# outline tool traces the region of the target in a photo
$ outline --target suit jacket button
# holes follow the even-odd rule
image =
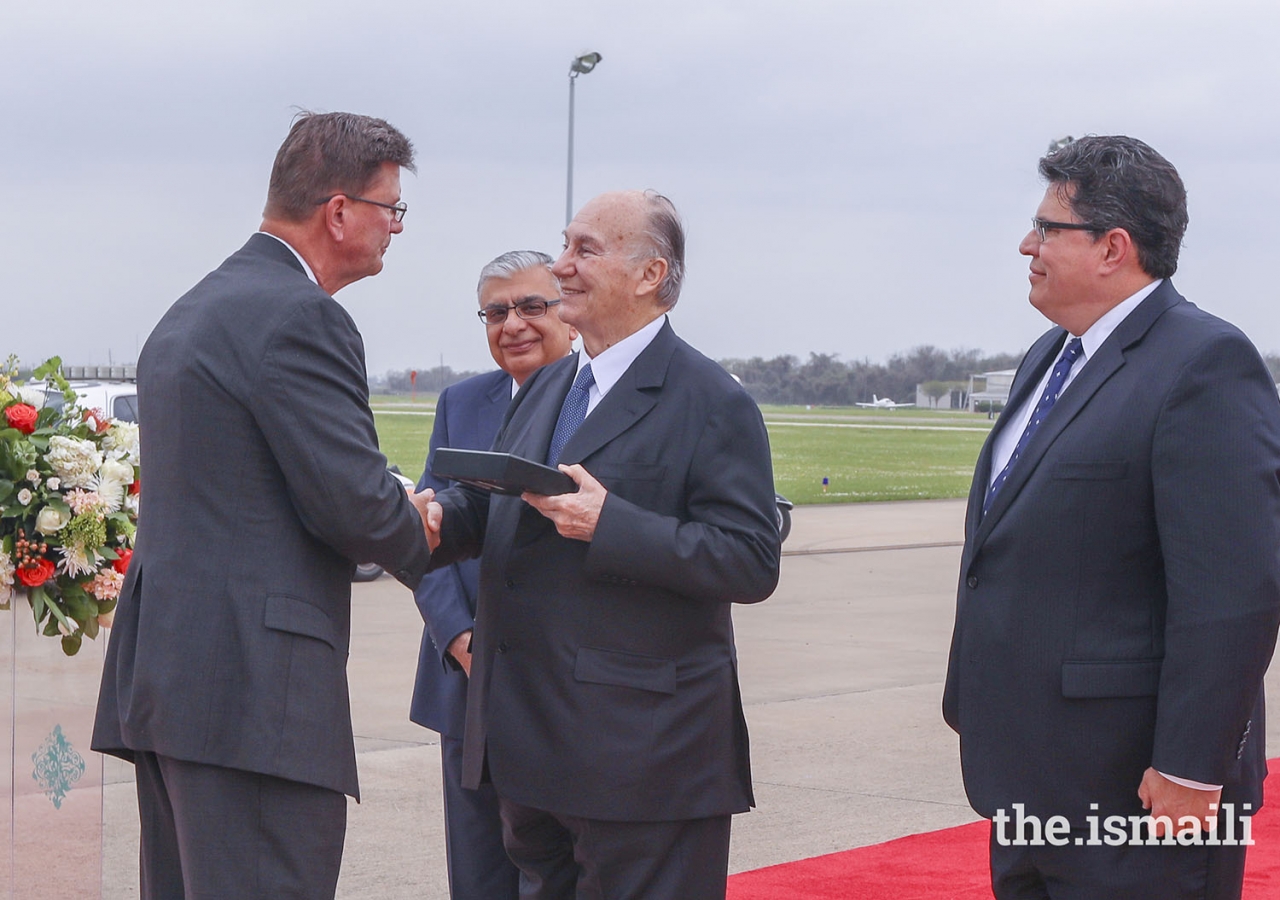
[[[970,575],[967,579],[966,583],[969,588],[974,589],[978,587],[979,581],[978,577],[974,575]]]
[[[500,641],[496,649],[499,654],[504,654],[508,651],[509,647],[506,641]]]
[[[515,581],[512,579],[506,579],[505,584],[506,588],[510,589],[515,587]]]

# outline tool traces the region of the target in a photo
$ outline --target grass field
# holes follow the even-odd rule
[[[962,497],[968,493],[974,463],[991,424],[984,416],[924,410],[879,410],[767,406],[761,407],[770,433],[777,490],[797,503],[849,502]],[[373,406],[383,452],[408,476],[417,479],[421,474],[434,421],[434,395],[421,395],[414,404],[407,398],[374,398]],[[830,479],[824,493],[822,478]]]

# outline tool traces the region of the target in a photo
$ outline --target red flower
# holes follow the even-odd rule
[[[121,574],[126,574],[133,554],[133,549],[124,548],[117,551],[119,558],[113,561],[112,565],[115,571]]]
[[[36,428],[39,413],[35,407],[24,403],[16,403],[4,409],[5,416],[10,426],[25,434],[32,434]]]
[[[128,493],[132,495],[136,495],[140,493],[140,475],[132,482],[128,489]]]
[[[55,575],[55,566],[49,559],[41,558],[31,563],[16,567],[16,573],[19,579],[25,586],[34,588],[42,585]]]
[[[101,434],[108,430],[111,426],[111,420],[102,409],[96,407],[84,411],[82,415],[84,421],[91,424],[90,426],[96,434]]]

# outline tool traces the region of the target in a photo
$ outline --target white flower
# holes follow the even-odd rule
[[[0,549],[0,606],[7,606],[11,601],[13,590],[14,567],[11,558],[4,551]]]
[[[83,575],[93,573],[96,569],[97,555],[77,546],[59,548],[58,551],[62,558],[59,562],[57,567],[59,571],[74,578]]]
[[[38,410],[44,407],[46,399],[46,394],[44,388],[37,386],[25,385],[19,386],[15,385],[10,387],[10,393],[15,392],[20,400],[25,403],[34,407]]]
[[[31,490],[24,488],[17,492],[17,499],[20,505],[25,506],[29,505],[33,496]]]
[[[107,513],[120,510],[128,486],[132,483],[134,474],[132,465],[117,459],[108,459],[101,466],[96,481],[96,490]]]
[[[36,530],[47,536],[52,536],[66,526],[71,517],[69,513],[46,505],[37,515],[35,526]]]
[[[62,481],[56,477],[50,477],[46,482],[47,488],[51,491],[58,491]]]
[[[136,518],[138,516],[140,503],[140,495],[136,494],[126,494],[123,504],[124,510]]]
[[[50,438],[50,444],[46,459],[66,487],[88,487],[103,461],[100,453],[92,442],[56,435]]]
[[[134,423],[115,420],[103,437],[102,445],[108,456],[115,459],[125,459],[132,465],[139,465],[139,436],[138,425]]]
[[[34,486],[38,486],[40,480],[40,476],[38,471],[34,469],[31,469],[26,472],[25,479]]]

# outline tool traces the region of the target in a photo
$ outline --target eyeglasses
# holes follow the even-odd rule
[[[509,306],[492,305],[476,312],[479,317],[486,326],[503,324],[506,320],[510,311],[514,310],[517,316],[522,319],[537,319],[545,316],[550,307],[561,303],[560,299],[548,300],[538,297],[529,297]]]
[[[1053,230],[1077,230],[1099,232],[1103,232],[1107,230],[1091,223],[1067,223],[1044,220],[1033,216],[1032,221],[1033,229],[1041,243],[1046,239],[1046,231]]]
[[[343,196],[352,201],[370,204],[392,211],[395,222],[402,222],[407,210],[407,204],[403,201],[393,204],[378,201],[342,193],[337,193],[317,201],[316,205],[321,205],[326,203],[338,196]]]

